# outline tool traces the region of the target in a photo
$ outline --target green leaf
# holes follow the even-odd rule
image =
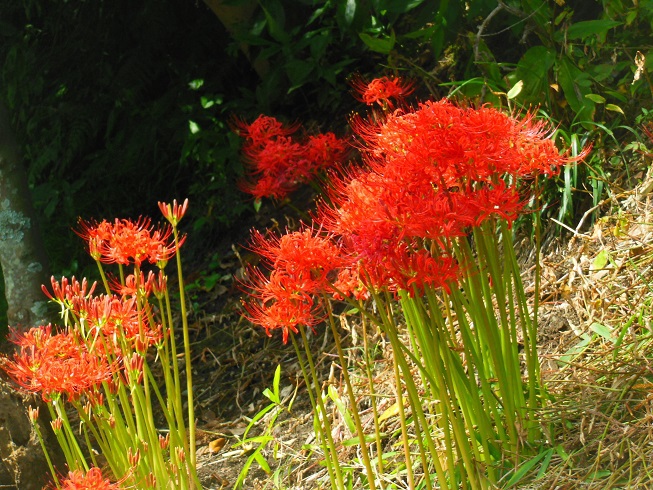
[[[315,63],[297,59],[293,59],[289,61],[285,65],[286,74],[291,83],[291,87],[288,90],[289,93],[303,85],[315,67]]]
[[[251,438],[246,442],[251,443],[256,443],[261,445],[265,445],[269,442],[274,440],[274,437],[267,435],[259,435],[261,436],[256,436]]]
[[[569,59],[565,57],[559,61],[557,74],[559,83],[562,88],[566,100],[571,108],[576,114],[578,119],[582,121],[592,121],[595,109],[595,103],[584,96],[591,93],[588,86],[591,82],[588,75],[582,71]]]
[[[617,112],[625,116],[625,114],[622,109],[618,106],[610,103],[611,104],[606,104],[605,108],[610,111]]]
[[[537,102],[541,101],[542,95],[548,93],[550,80],[549,71],[554,64],[556,55],[554,51],[542,46],[535,46],[527,51],[518,62],[515,72],[515,79],[522,80],[524,85],[520,94],[528,102]]]
[[[625,18],[625,22],[626,26],[629,26],[637,17],[638,10],[634,9],[627,13]]]
[[[554,452],[554,448],[551,448],[545,452],[545,456],[543,460],[540,468],[536,476],[536,480],[543,478],[547,471]]]
[[[346,0],[344,10],[344,14],[343,16],[347,25],[347,26],[351,26],[354,20],[356,14],[357,2],[356,0]]]
[[[373,51],[384,54],[389,54],[395,45],[396,39],[394,32],[393,31],[390,37],[377,38],[365,33],[359,33],[359,36],[364,43]]]
[[[587,475],[586,481],[593,481],[599,479],[603,479],[608,477],[612,475],[612,471],[610,470],[598,470],[594,472]]]
[[[593,322],[589,328],[600,336],[609,341],[613,343],[615,341],[612,330],[608,327],[597,322]]]
[[[522,90],[524,84],[523,80],[519,80],[508,92],[506,97],[510,100],[515,98]]]
[[[281,369],[281,365],[278,365],[275,371],[273,382],[273,386],[274,394],[276,395],[277,403],[280,403],[280,385]]]
[[[267,461],[262,455],[262,454],[257,451],[257,452],[253,454],[253,456],[256,460],[260,466],[266,473],[266,474],[270,474],[271,470]]]
[[[559,358],[559,362],[564,365],[568,364],[577,357],[585,351],[589,345],[591,341],[591,337],[586,334],[582,334],[582,340],[573,346],[569,349]]]
[[[614,98],[615,98],[621,102],[626,103],[629,99],[621,93],[615,90],[610,90],[606,89],[604,92],[605,94]],[[609,105],[613,105],[611,104],[606,104]]]
[[[273,392],[268,388],[265,388],[262,394],[271,401],[276,404],[280,404],[280,400],[277,394]]]
[[[597,254],[592,264],[592,270],[600,270],[604,268],[607,264],[609,260],[610,256],[610,252],[604,248]]]
[[[567,39],[573,40],[578,39],[583,39],[593,35],[598,35],[603,36],[611,29],[622,24],[622,22],[615,21],[604,19],[606,20],[596,20],[582,21],[571,25],[567,31]]]
[[[285,45],[290,42],[290,35],[284,30],[285,16],[282,4],[276,0],[267,0],[258,2],[265,15],[266,22],[268,27],[268,31],[271,37],[278,42]]]
[[[516,484],[530,472],[533,467],[549,453],[549,450],[541,453],[527,461],[521,464],[518,469],[514,472],[512,476],[508,481],[506,486],[509,487]]]
[[[341,399],[336,389],[331,385],[329,385],[328,390],[328,395],[333,401],[344,420],[347,426],[351,432],[355,432],[356,428],[355,424],[349,411],[344,404]]]
[[[606,102],[606,99],[600,95],[591,93],[585,95],[586,98],[596,103],[602,104]]]
[[[195,134],[199,132],[200,130],[200,128],[198,124],[191,120],[189,120],[189,129],[192,134]]]

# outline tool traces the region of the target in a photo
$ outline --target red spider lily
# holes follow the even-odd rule
[[[102,252],[101,248],[103,244],[111,238],[112,230],[111,224],[105,220],[99,223],[89,221],[89,222],[79,219],[79,230],[74,230],[79,236],[87,242],[88,250],[89,253],[94,260],[102,260]]]
[[[334,293],[331,282],[336,280],[340,269],[348,265],[349,261],[341,254],[340,246],[330,236],[310,228],[288,233],[279,237],[275,235],[265,236],[255,231],[252,236],[252,250],[261,255],[272,270],[268,278],[258,269],[251,269],[248,273],[249,281],[243,285],[250,295],[249,301],[244,303],[247,319],[263,327],[269,336],[274,329],[281,329],[283,333],[283,342],[287,342],[290,332],[297,333],[299,326],[313,327],[322,321],[324,314],[321,295]],[[347,295],[355,289],[347,287]]]
[[[274,199],[281,200],[294,190],[294,186],[288,185],[284,180],[271,176],[262,176],[253,182],[243,181],[238,182],[238,186],[241,191],[251,195],[257,200],[260,200],[265,197]]]
[[[525,202],[520,199],[518,188],[521,181],[539,174],[554,174],[563,165],[573,160],[558,153],[544,125],[529,115],[519,120],[492,108],[462,108],[444,100],[420,104],[417,109],[391,113],[380,123],[355,118],[352,124],[360,137],[367,169],[334,180],[329,193],[331,206],[319,209],[318,221],[324,229],[338,236],[350,255],[356,259],[364,274],[343,274],[343,281],[357,276],[366,286],[391,290],[430,287],[444,287],[457,276],[457,266],[445,257],[430,257],[426,251],[431,245],[446,249],[451,238],[463,236],[488,219],[505,219],[510,226],[523,210]]]
[[[152,226],[150,218],[140,218],[136,221],[125,219],[116,219],[112,224],[105,221],[98,223],[80,220],[80,229],[75,232],[87,242],[89,251],[94,258],[105,263],[117,263],[123,265],[133,264],[140,266],[145,261],[162,266],[176,253],[177,247],[171,239],[172,230],[169,225],[157,230]],[[181,238],[179,246],[185,241],[185,237]]]
[[[161,269],[159,271],[155,279],[152,283],[152,290],[155,296],[159,299],[163,298],[167,290],[167,277]]]
[[[121,483],[111,483],[109,479],[104,478],[101,469],[96,467],[92,467],[86,472],[79,470],[69,472],[68,477],[61,482],[61,490],[119,490],[122,488]]]
[[[281,137],[274,140],[270,140],[264,147],[255,149],[246,147],[244,151],[249,165],[250,174],[254,181],[241,181],[240,186],[241,190],[252,195],[256,198],[269,197],[280,199],[286,196],[296,188],[300,182],[300,172],[307,174],[296,164],[301,160],[302,150],[300,146],[289,138]]]
[[[423,292],[424,288],[441,289],[450,292],[450,285],[458,281],[459,269],[457,262],[449,257],[442,257],[434,258],[427,250],[421,249],[415,252],[409,252],[404,249],[402,253],[395,257],[391,265],[392,273],[392,281],[398,289],[406,290],[411,294]]]
[[[6,360],[3,367],[6,372],[19,386],[28,391],[40,394],[45,402],[64,394],[70,399],[77,399],[80,395],[97,390],[102,383],[110,381],[116,368],[97,352],[90,353],[73,333],[67,332],[52,334],[51,325],[30,330],[27,334],[14,334],[13,340],[20,349],[11,360]]]
[[[287,128],[275,119],[267,116],[260,116],[250,125],[238,120],[234,125],[235,129],[246,140],[242,150],[250,176],[239,184],[241,190],[252,195],[256,198],[270,197],[281,200],[297,188],[300,184],[310,181],[320,170],[334,166],[343,160],[346,152],[346,144],[332,133],[311,136],[304,142],[291,137],[300,127],[296,125]]]
[[[270,264],[273,269],[286,275],[294,280],[296,284],[301,284],[302,290],[308,294],[319,293],[323,291],[330,279],[334,276],[333,272],[345,264],[339,248],[329,236],[320,236],[319,232],[308,228],[304,230],[285,234],[280,237],[273,235],[265,238],[260,232],[254,231],[252,235],[252,250],[262,256]]]
[[[306,162],[299,166],[304,174],[301,177],[303,181],[309,181],[318,171],[335,167],[343,161],[344,161],[348,148],[345,141],[336,137],[334,133],[329,132],[324,134],[311,135],[303,146],[302,162]]]
[[[285,126],[275,118],[269,116],[261,115],[250,124],[238,119],[234,119],[232,123],[232,127],[236,133],[247,140],[247,146],[258,148],[265,146],[270,139],[289,136],[294,133],[299,129],[299,125],[295,124],[290,126]]]
[[[98,283],[94,282],[88,290],[88,282],[86,278],[83,278],[81,284],[75,279],[74,275],[70,280],[66,277],[62,277],[60,282],[57,282],[54,276],[51,276],[52,293],[48,290],[46,286],[42,285],[42,290],[49,299],[60,304],[69,304],[73,298],[82,297],[88,297],[92,295]]]
[[[282,329],[283,342],[286,343],[290,332],[297,333],[300,326],[313,327],[322,321],[323,313],[320,303],[304,291],[303,285],[296,282],[293,278],[274,270],[268,279],[258,270],[251,270],[250,275],[250,281],[248,285],[250,292],[249,300],[242,303],[248,320],[264,328],[268,336],[272,336],[272,330]]]
[[[491,187],[487,186],[471,193],[470,205],[475,207],[475,216],[476,220],[474,224],[478,226],[483,222],[491,218],[500,218],[505,220],[510,227],[521,213],[526,203],[520,199],[516,186],[509,186],[502,181]]]
[[[176,227],[186,213],[188,207],[189,201],[188,199],[185,199],[181,206],[177,202],[175,198],[172,204],[158,202],[159,209],[165,218],[170,222],[173,227]]]
[[[394,104],[391,99],[402,101],[414,91],[414,84],[399,77],[386,77],[376,78],[369,82],[369,83],[359,76],[355,76],[350,82],[355,91],[356,98],[368,105],[378,104],[384,107],[394,108]]]
[[[133,296],[144,297],[148,297],[152,291],[154,283],[156,279],[155,273],[149,270],[147,277],[145,275],[142,271],[139,271],[138,281],[136,280],[136,276],[133,274],[126,276],[123,284],[116,278],[111,278],[109,281],[109,285],[112,291],[116,292],[120,296],[124,298]]]
[[[398,172],[404,175],[415,172],[419,175],[428,175],[432,183],[441,187],[462,186],[469,187],[470,182],[489,182],[507,176],[526,177],[536,173],[555,174],[559,168],[571,160],[558,152],[542,124],[537,122],[530,114],[519,120],[493,108],[460,108],[447,100],[436,102],[431,101],[421,104],[418,109],[407,113],[390,114],[382,125],[365,129],[363,123],[359,123],[358,132],[368,146],[366,156],[373,164],[385,168],[399,166]]]
[[[150,325],[145,314],[138,309],[137,304],[138,298],[134,297],[126,298],[120,298],[116,296],[102,295],[78,300],[72,310],[78,317],[83,319],[89,332],[87,335],[97,335],[101,333],[105,341],[113,348],[116,353],[120,351],[120,342],[123,340],[130,344],[137,341],[145,342],[149,345],[155,345],[161,341],[163,333],[160,325]],[[98,342],[96,348],[101,350],[103,342]]]
[[[334,282],[332,288],[335,292],[333,294],[333,298],[337,300],[343,300],[344,296],[351,297],[357,300],[366,300],[370,298],[370,293],[361,278],[359,270],[360,264],[355,266],[344,268],[339,271],[337,278]]]

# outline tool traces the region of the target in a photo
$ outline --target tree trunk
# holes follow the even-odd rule
[[[206,4],[213,12],[231,35],[233,37],[237,39],[239,34],[247,29],[247,23],[253,15],[258,5],[257,0],[245,0],[235,3],[223,0],[203,0]],[[242,51],[249,61],[251,66],[260,78],[263,79],[269,71],[269,64],[266,59],[252,58],[249,45],[241,42],[239,46]]]
[[[47,317],[46,299],[40,286],[46,282],[47,261],[34,212],[28,187],[27,175],[14,134],[11,128],[7,109],[0,102],[0,264],[4,278],[5,294],[8,305],[7,317],[9,325],[23,330],[45,322]]]

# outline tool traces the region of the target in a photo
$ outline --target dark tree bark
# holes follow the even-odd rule
[[[17,329],[26,329],[45,322],[47,317],[46,299],[40,286],[45,283],[47,275],[47,265],[46,256],[40,236],[28,188],[27,175],[14,134],[10,126],[9,115],[5,106],[0,103],[0,264],[4,278],[5,294],[8,305],[8,324]]]
[[[246,29],[246,25],[256,10],[258,3],[254,0],[248,0],[239,2],[234,4],[224,0],[204,0],[206,4],[213,12],[233,37],[237,38],[239,33]],[[260,78],[264,78],[269,70],[269,64],[267,60],[252,58],[250,51],[250,46],[244,43],[240,43],[240,48],[247,58],[254,70]]]

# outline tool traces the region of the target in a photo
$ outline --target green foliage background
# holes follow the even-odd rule
[[[256,3],[253,17],[232,37],[205,5],[181,0],[141,1],[0,0],[0,97],[9,106],[28,168],[35,204],[44,221],[47,248],[56,272],[76,272],[77,252],[71,253],[71,243],[76,243],[70,229],[78,217],[156,215],[156,200],[191,197],[194,227],[206,240],[235,226],[253,207],[234,185],[242,171],[238,156],[239,140],[229,130],[230,117],[252,118],[262,112],[290,121],[308,122],[335,131],[346,126],[346,115],[357,108],[346,81],[354,71],[370,77],[392,72],[419,81],[422,96],[448,96],[518,108],[536,107],[558,127],[558,136],[580,147],[592,141],[596,150],[583,166],[571,168],[548,190],[551,212],[568,222],[604,195],[604,181],[624,172],[637,175],[629,164],[635,157],[640,125],[648,120],[651,98],[650,66],[653,0],[474,0],[467,2],[443,0],[231,0],[230,5]],[[636,81],[637,60],[646,60]],[[257,76],[251,63],[266,67]],[[245,57],[241,47],[247,46],[251,59]]]

